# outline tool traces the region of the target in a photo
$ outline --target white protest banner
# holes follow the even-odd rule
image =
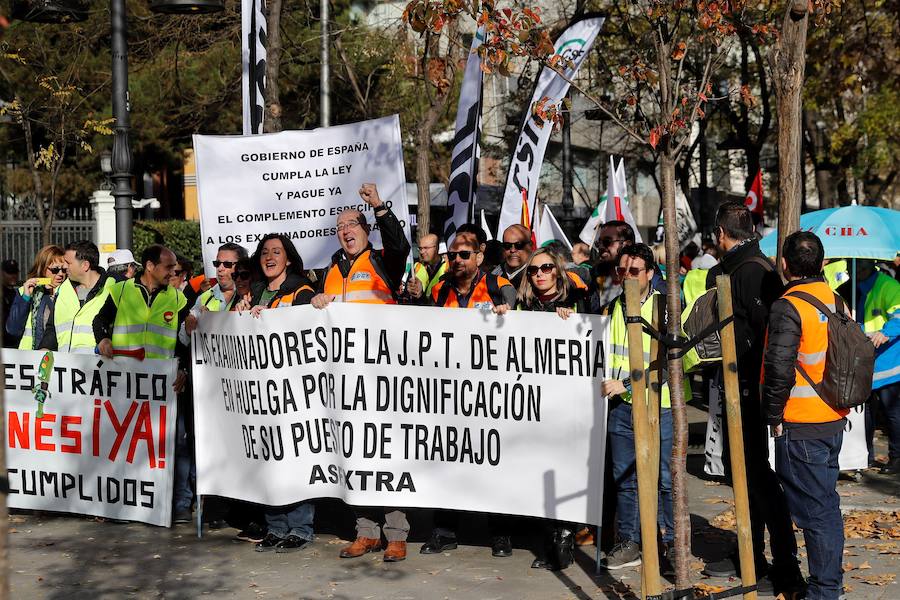
[[[271,505],[284,505],[316,497],[336,497],[355,505],[432,507],[545,517],[584,523],[598,523],[601,509],[607,404],[599,393],[608,354],[607,317],[574,314],[565,322],[554,313],[513,312],[501,317],[483,311],[332,303],[325,311],[303,306],[264,311],[258,320],[247,313],[205,313],[193,338],[195,412],[204,417],[196,421],[198,492]]]
[[[864,404],[850,410],[846,418],[841,448],[838,458],[840,471],[854,471],[868,468],[868,453],[865,432]],[[775,470],[775,439],[769,436],[769,458],[770,464]]]
[[[7,499],[9,507],[85,514],[169,526],[171,521],[176,413],[175,395],[172,387],[176,371],[176,361],[151,360],[139,361],[129,358],[103,359],[93,355],[53,352],[50,368],[40,368],[45,352],[4,349],[3,353],[7,430],[5,437],[10,491]],[[33,390],[42,380],[46,379],[48,397],[43,406],[43,417],[37,418],[38,407]],[[49,374],[45,379],[39,376],[42,371]]]
[[[372,209],[360,199],[358,191],[363,183],[375,183],[380,196],[399,219],[409,239],[410,234],[399,117],[394,116],[308,131],[293,131],[247,136],[219,136],[193,135],[196,162],[198,195],[204,264],[207,276],[214,277],[212,264],[219,246],[227,242],[239,243],[252,253],[263,236],[269,233],[284,233],[293,241],[300,253],[306,268],[328,267],[332,253],[340,249],[335,234],[337,215],[345,208],[361,210],[373,228],[370,240],[377,248],[382,244]]]

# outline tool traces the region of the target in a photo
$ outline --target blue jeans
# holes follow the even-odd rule
[[[843,522],[840,510],[840,499],[836,489],[839,470],[838,457],[842,443],[843,431],[826,439],[802,440],[791,439],[791,431],[786,430],[784,435],[775,439],[776,472],[784,490],[790,512],[796,525],[803,530],[808,559],[809,572],[807,600],[836,600],[842,595],[842,557],[844,542]]]
[[[610,410],[608,420],[608,429],[613,476],[616,485],[617,503],[617,520],[618,538],[623,541],[632,541],[640,543],[641,537],[637,493],[636,460],[631,404],[622,402]],[[663,542],[672,542],[674,538],[674,521],[672,499],[672,483],[670,466],[673,434],[672,413],[670,408],[660,408],[660,471],[658,513],[658,525],[663,531],[662,538]]]
[[[900,382],[896,382],[875,390],[865,405],[865,422],[869,464],[873,463],[875,459],[873,441],[875,425],[875,402],[879,403],[884,416],[889,445],[889,461],[900,459]]]
[[[289,534],[312,542],[314,538],[313,521],[314,523],[315,506],[311,503],[303,502],[302,503],[280,507],[266,507],[265,516],[268,532],[279,538],[286,538]]]
[[[176,422],[175,455],[175,474],[173,494],[174,498],[174,507],[176,511],[185,510],[190,510],[193,502],[193,491],[196,479],[196,466],[193,448],[193,436],[187,431],[183,412],[179,411]]]

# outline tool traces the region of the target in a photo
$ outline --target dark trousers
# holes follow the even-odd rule
[[[292,535],[310,541],[314,539],[314,525],[315,505],[309,502],[301,502],[301,503],[279,507],[265,507],[265,518],[268,532],[282,539]]]
[[[865,422],[869,464],[873,464],[875,459],[873,442],[875,425],[875,415],[879,408],[884,417],[889,444],[889,461],[900,459],[900,381],[872,391],[872,395],[865,405]]]
[[[790,430],[786,430],[784,434],[775,440],[775,454],[777,475],[783,486],[793,519],[803,531],[806,546],[810,576],[808,582],[807,600],[835,600],[842,595],[842,557],[844,542],[843,523],[840,508],[840,499],[836,489],[839,471],[838,458],[842,441],[843,431],[827,439],[805,440],[792,439]]]
[[[768,428],[763,419],[757,384],[740,382],[743,437],[750,515],[751,534],[758,577],[763,573],[767,562],[765,556],[765,532],[768,528],[771,552],[773,557],[773,567],[787,576],[798,572],[797,547],[785,494],[768,460]],[[730,448],[726,429],[723,457],[725,461],[726,472],[730,477]],[[721,397],[725,398],[724,390],[720,389]]]
[[[608,425],[612,467],[616,490],[617,531],[619,540],[640,543],[641,535],[637,494],[636,459],[632,411],[631,403],[622,402],[609,410]],[[657,519],[659,528],[662,532],[662,541],[667,543],[674,541],[674,522],[672,498],[671,458],[673,434],[672,412],[670,408],[661,408],[660,413],[660,469],[658,511]]]

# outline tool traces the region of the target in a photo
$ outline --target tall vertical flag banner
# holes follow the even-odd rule
[[[764,213],[763,196],[763,192],[761,174],[761,170],[759,170],[756,175],[744,201],[744,203],[753,214],[759,217],[759,222],[763,222]]]
[[[547,105],[560,104],[571,85],[554,70],[545,66],[541,71],[531,99],[527,105],[520,135],[511,159],[503,199],[498,230],[498,237],[510,225],[520,222],[520,202],[522,191],[527,190],[529,207],[533,210],[538,189],[541,169],[547,145],[552,132],[552,127],[531,111],[534,104],[546,98]],[[555,53],[564,59],[557,64],[566,65],[564,72],[569,81],[574,78],[593,44],[604,22],[604,15],[588,14],[571,23],[555,41]]]
[[[548,205],[544,205],[539,225],[536,236],[536,246],[542,247],[552,242],[556,241],[560,242],[571,251],[572,246],[562,228],[552,213]]]
[[[448,189],[448,206],[450,213],[444,225],[444,239],[450,244],[458,227],[473,220],[478,164],[481,123],[482,92],[483,74],[481,68],[481,58],[477,51],[484,39],[484,27],[480,27],[474,36],[461,87],[456,120],[456,129],[451,160],[451,170]]]
[[[579,239],[590,246],[593,242],[599,227],[602,223],[606,208],[607,196],[605,192],[600,198],[600,200],[583,227],[579,235]]]
[[[643,240],[628,203],[627,182],[624,167],[624,159],[621,159],[616,167],[614,157],[610,156],[610,161],[608,173],[607,200],[603,218],[604,222],[615,220],[627,222],[632,228],[635,235],[635,241],[640,244]]]
[[[265,0],[242,0],[242,71],[243,135],[262,134],[265,106],[267,29]]]
[[[484,209],[481,209],[481,226],[487,236],[487,240],[492,240],[496,239],[489,226]]]
[[[699,246],[701,241],[696,221],[687,199],[680,187],[676,186],[675,197],[675,204],[677,219],[677,228],[679,243],[679,247],[682,249],[692,241]]]
[[[528,201],[528,190],[522,190],[521,201],[521,205],[520,224],[529,229],[532,246],[536,246],[536,240],[534,224],[532,219]],[[538,210],[538,202],[535,198],[535,214]],[[502,239],[502,228],[498,232]]]

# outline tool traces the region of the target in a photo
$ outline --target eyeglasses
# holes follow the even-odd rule
[[[617,238],[600,238],[599,241],[600,245],[604,247],[608,247],[615,243],[620,242],[624,242],[628,240]]]
[[[233,276],[236,279],[245,279],[249,280],[251,277],[251,273],[248,271],[238,271],[240,272],[235,272]]]
[[[339,232],[361,226],[360,222],[353,221],[355,222],[343,223],[337,225],[336,230]]]
[[[220,266],[222,266],[228,269],[232,268],[238,264],[237,262],[233,261],[222,261],[214,260],[212,262],[213,266],[217,268]]]
[[[430,246],[418,246],[419,252],[421,252],[425,250],[428,250],[436,248],[436,246],[432,245]]]
[[[182,270],[177,269],[173,270],[173,275],[177,277],[182,275],[182,274],[186,272],[183,270]]]
[[[531,244],[527,241],[519,241],[517,242],[502,242],[503,249],[508,251],[515,247],[516,250],[521,250],[525,248]]]
[[[58,274],[61,272],[66,275],[68,270],[67,267],[49,267],[48,270],[54,275]]]
[[[552,272],[555,267],[554,263],[545,263],[541,265],[531,265],[527,267],[526,271],[529,276],[535,276],[539,271],[544,274],[548,274]]]
[[[638,277],[642,271],[646,271],[648,268],[634,267],[627,268],[625,267],[616,267],[615,271],[619,278],[623,278],[627,274],[633,277]]]
[[[457,251],[459,252],[449,251],[447,254],[449,260],[454,261],[457,257],[457,256],[463,260],[467,260],[471,257],[474,252],[466,250],[467,251]]]

